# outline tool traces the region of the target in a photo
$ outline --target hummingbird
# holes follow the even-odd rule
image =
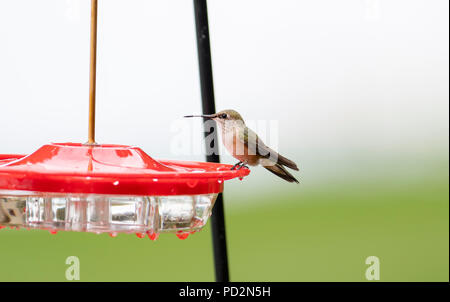
[[[254,131],[247,127],[241,115],[236,110],[224,110],[214,114],[206,115],[190,115],[184,116],[185,118],[198,117],[202,117],[206,119],[213,120],[219,125],[221,132],[222,142],[225,147],[232,156],[240,161],[230,169],[240,169],[248,165],[253,166],[261,165],[274,174],[289,182],[294,182],[299,183],[297,179],[286,169],[286,167],[298,171],[297,165],[292,161],[276,152],[265,144]]]

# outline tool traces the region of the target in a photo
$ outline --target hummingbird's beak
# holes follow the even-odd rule
[[[213,119],[215,116],[215,114],[210,114],[212,115],[190,115],[184,116],[185,118],[198,117],[202,117],[208,119]]]

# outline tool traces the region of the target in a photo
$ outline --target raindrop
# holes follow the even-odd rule
[[[176,235],[179,239],[184,240],[189,236],[189,233],[180,231],[181,232],[177,232]]]
[[[198,182],[198,180],[191,180],[187,181],[187,183],[188,187],[192,188],[196,187],[196,186]]]
[[[147,232],[148,238],[153,241],[156,241],[154,240],[158,239],[159,235],[158,233]]]

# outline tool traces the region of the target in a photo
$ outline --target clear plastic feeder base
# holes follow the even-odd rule
[[[64,194],[1,190],[0,195],[0,226],[5,226],[36,229],[46,229],[53,233],[60,231],[75,231],[99,233],[109,233],[113,238],[119,233],[136,233],[140,238],[147,234],[152,239],[156,239],[159,233],[168,232],[176,233],[181,239],[188,234],[200,230],[206,223],[212,211],[217,194],[158,196],[133,196],[89,194]]]

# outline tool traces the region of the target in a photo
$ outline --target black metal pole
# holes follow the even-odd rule
[[[198,54],[200,78],[202,103],[203,114],[211,114],[216,112],[215,106],[212,69],[209,34],[207,8],[206,0],[194,0],[194,5],[196,28]],[[226,242],[225,222],[224,215],[223,196],[221,192],[216,200],[211,219],[214,259],[216,282],[229,282],[229,277],[228,262]],[[207,150],[213,148],[212,154],[206,156],[207,162],[221,162],[218,154],[217,137],[217,132],[214,131],[213,141],[214,146],[206,146]],[[205,129],[205,137],[209,135],[210,129]]]

